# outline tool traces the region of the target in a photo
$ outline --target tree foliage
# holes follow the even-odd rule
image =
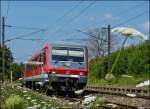
[[[14,63],[14,61],[11,51],[8,47],[5,46],[4,49],[4,59],[5,59],[4,63],[5,61],[4,66],[5,70],[4,71],[4,77],[5,79],[9,79],[10,77],[10,73],[12,70],[13,79],[17,79],[17,78],[21,77],[22,74],[21,73],[23,68],[23,64],[21,63]],[[3,67],[3,47],[0,46],[0,73],[2,77]]]
[[[10,66],[13,61],[12,53],[11,53],[10,49],[5,46],[4,49],[3,49],[4,48],[0,46],[0,71],[2,75],[3,69],[3,50],[4,50],[4,61],[5,59],[4,64],[5,69],[4,71],[5,77],[6,75],[8,79],[9,78],[10,68]]]
[[[14,80],[15,80],[22,77],[23,67],[23,63],[13,63],[12,65],[13,79]]]

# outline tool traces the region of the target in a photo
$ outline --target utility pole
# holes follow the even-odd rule
[[[11,61],[11,55],[9,55],[10,67],[10,81],[12,85],[12,72],[11,63],[12,59]],[[11,53],[10,52],[10,54],[11,54]]]
[[[3,68],[2,73],[2,84],[4,82],[4,78],[5,68],[5,19],[3,15],[2,18],[2,41],[3,55],[3,65],[2,70]]]
[[[2,26],[1,27],[2,24],[2,20],[1,19],[3,18],[0,18],[0,47],[2,47],[2,28],[1,30]]]
[[[109,24],[108,26],[108,72],[110,75],[111,65],[111,28]]]

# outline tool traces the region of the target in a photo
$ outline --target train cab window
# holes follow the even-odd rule
[[[63,47],[53,47],[52,50],[52,61],[65,61],[80,62],[84,62],[84,49],[82,48],[77,48]]]
[[[75,49],[73,48],[69,50],[69,58],[68,56],[69,60],[72,60],[74,62],[84,62],[84,50],[82,49]]]
[[[55,61],[67,61],[67,50],[63,49],[53,49],[52,52],[52,60]]]

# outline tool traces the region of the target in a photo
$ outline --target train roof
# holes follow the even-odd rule
[[[27,60],[30,61],[35,57],[38,56],[43,49],[44,48],[48,46],[62,47],[66,47],[79,48],[86,48],[88,47],[84,45],[70,44],[60,44],[52,43],[50,44],[46,43],[43,48],[36,52],[36,53],[32,55],[32,57]]]
[[[53,43],[48,45],[52,46],[65,47],[80,48],[88,48],[84,45],[81,45],[77,44],[79,45],[75,44],[55,44]]]

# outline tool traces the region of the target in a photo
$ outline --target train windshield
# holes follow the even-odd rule
[[[84,62],[84,49],[82,48],[74,48],[60,47],[53,47],[52,50],[52,61],[64,61],[79,62]]]

